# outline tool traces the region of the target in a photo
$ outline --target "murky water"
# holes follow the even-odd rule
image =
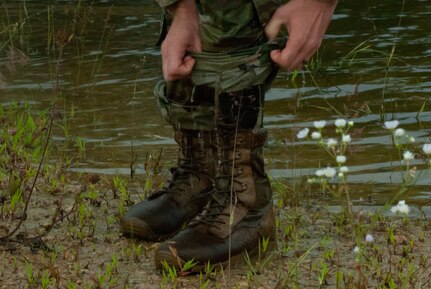
[[[353,200],[370,197],[372,203],[379,204],[397,194],[402,182],[403,173],[396,151],[392,148],[390,134],[384,129],[382,120],[399,119],[400,125],[417,141],[410,147],[417,155],[412,165],[417,167],[417,182],[405,198],[425,205],[431,198],[431,173],[426,168],[418,145],[431,141],[431,0],[418,0],[402,1],[386,0],[377,2],[368,0],[340,3],[319,55],[309,66],[309,70],[294,79],[288,73],[280,73],[267,95],[265,124],[269,131],[269,140],[266,152],[268,173],[277,179],[289,179],[296,183],[314,173],[319,166],[335,165],[325,152],[311,141],[299,141],[294,138],[298,129],[313,126],[313,121],[324,119],[330,121],[343,116],[356,123],[351,131],[353,140],[347,155],[350,170],[348,179]],[[85,143],[85,157],[75,158],[71,171],[129,175],[132,156],[137,155],[137,173],[141,175],[147,154],[157,154],[163,146],[162,163],[171,165],[176,155],[170,127],[161,121],[152,89],[160,74],[160,53],[154,45],[158,37],[160,12],[154,1],[56,1],[54,5],[49,1],[2,1],[0,8],[0,74],[0,102],[4,104],[19,101],[28,101],[37,109],[48,109],[52,104],[57,86],[62,95],[55,101],[64,118],[60,123],[67,126],[68,139],[81,138]],[[64,48],[62,59],[59,65],[59,50],[52,49],[55,36],[69,42]],[[59,145],[64,142],[65,132],[57,128],[53,136]],[[11,63],[11,45],[25,53],[19,56],[15,50],[15,62]],[[77,156],[76,147],[69,146],[71,156]],[[335,136],[331,127],[324,134]]]

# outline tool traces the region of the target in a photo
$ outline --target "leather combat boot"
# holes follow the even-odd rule
[[[209,193],[212,189],[215,167],[214,161],[216,157],[214,142],[215,144],[215,132],[204,132],[192,130],[177,130],[174,135],[175,141],[179,144],[178,161],[177,167],[172,169],[172,175],[171,179],[163,189],[157,191],[141,202],[132,206],[122,218],[120,222],[120,229],[123,234],[130,237],[140,238],[151,241],[160,241],[171,237],[187,224],[188,222],[199,214],[209,199]]]
[[[273,212],[272,193],[269,181],[264,171],[264,164],[262,152],[267,136],[266,130],[262,128],[258,129],[242,128],[244,125],[232,123],[228,118],[221,118],[221,122],[217,124],[217,156],[218,162],[214,184],[214,189],[208,203],[202,212],[171,240],[161,243],[155,254],[156,267],[160,269],[166,261],[168,265],[181,269],[187,261],[192,260],[196,265],[190,270],[195,271],[202,271],[208,262],[212,264],[223,263],[230,259],[242,258],[245,251],[251,256],[259,251],[259,244],[262,239],[268,240],[272,248],[275,244],[275,222]],[[252,110],[248,109],[242,114],[241,120],[247,119],[248,123],[252,118]],[[232,110],[231,116],[235,115],[236,110]],[[250,122],[255,124],[255,120]]]

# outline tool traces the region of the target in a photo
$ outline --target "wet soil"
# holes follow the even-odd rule
[[[392,282],[401,288],[431,288],[431,248],[428,243],[431,238],[431,220],[425,216],[406,218],[388,217],[363,210],[355,215],[354,223],[358,224],[356,233],[343,213],[329,213],[324,204],[315,201],[313,206],[301,205],[293,207],[285,206],[275,206],[278,224],[278,248],[263,258],[253,258],[250,263],[242,262],[232,265],[230,269],[215,266],[215,272],[201,275],[178,272],[176,277],[156,270],[153,261],[153,253],[157,244],[127,239],[119,233],[118,219],[121,197],[110,179],[85,176],[79,181],[68,180],[54,192],[48,193],[46,184],[41,180],[28,209],[27,218],[16,234],[0,241],[0,288],[243,288],[387,288]],[[17,224],[17,219],[1,220],[2,235]],[[132,203],[138,201],[142,195],[129,183]],[[364,236],[371,233],[375,241],[368,243],[361,239],[355,240],[354,235]],[[360,247],[360,253],[354,253],[355,245]],[[92,198],[90,192],[96,192]]]

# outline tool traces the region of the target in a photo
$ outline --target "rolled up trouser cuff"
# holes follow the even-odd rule
[[[272,61],[270,57],[270,52],[275,49],[280,49],[285,46],[286,38],[279,38],[248,48],[226,52],[193,52],[189,54],[196,60],[195,65],[191,74],[191,81],[198,86],[200,85],[214,88],[216,92],[220,93],[227,92],[235,92],[250,88],[257,85],[264,84],[265,90],[269,88],[271,83],[277,74],[278,68]]]
[[[162,80],[157,83],[154,91],[162,117],[166,122],[170,124],[176,129],[184,129],[206,131],[215,130],[215,109],[214,105],[193,104],[191,101],[180,102],[167,98],[166,87],[166,82]]]

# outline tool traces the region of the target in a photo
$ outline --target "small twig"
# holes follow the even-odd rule
[[[23,218],[21,218],[16,227],[5,236],[0,237],[0,241],[3,240],[8,239],[16,233],[24,222],[26,218],[29,205],[32,195],[35,189],[36,183],[38,179],[45,157],[51,135],[53,125],[55,109],[56,107],[54,102],[52,109],[50,121],[43,150],[33,182],[26,201],[23,213]],[[73,34],[67,37],[64,31],[59,31],[56,36],[56,44],[59,48],[59,55],[56,66],[56,74],[55,91],[58,95],[59,89],[59,81],[62,68],[64,48],[71,40],[73,38]]]
[[[158,169],[160,165],[162,154],[163,156],[163,147],[160,147],[160,150],[155,163],[153,168],[154,172],[154,174],[157,174]]]
[[[38,178],[41,170],[42,164],[44,160],[46,152],[48,147],[49,141],[50,138],[53,125],[53,115],[51,115],[51,118],[47,133],[47,137],[41,157],[41,158],[39,162],[37,171],[33,181],[33,183],[28,196],[27,201],[26,199],[23,215],[24,217],[20,219],[20,220],[16,227],[5,236],[0,237],[0,241],[3,240],[7,239],[14,235],[18,230],[19,229],[26,218],[27,213],[30,201]]]
[[[61,210],[62,210],[61,203],[59,204],[51,220],[51,223],[46,226],[45,225],[45,230],[43,233],[39,234],[39,237],[42,237],[47,235],[52,229],[56,224],[61,222],[75,212],[78,204],[81,193],[79,193],[76,198],[74,203],[71,209],[67,213],[62,215],[59,217],[58,217]]]

